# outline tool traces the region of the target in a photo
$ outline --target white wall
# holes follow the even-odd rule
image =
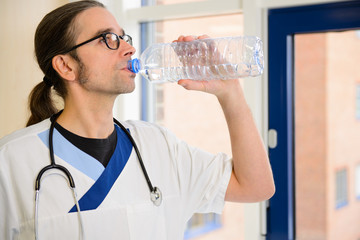
[[[1,31],[0,48],[0,137],[25,126],[28,117],[27,104],[27,99],[30,92],[34,85],[41,81],[43,76],[36,62],[34,55],[34,33],[37,26],[44,15],[51,10],[63,4],[67,0],[0,0],[0,27]]]

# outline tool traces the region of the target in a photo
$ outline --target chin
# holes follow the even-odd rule
[[[122,94],[131,93],[135,90],[135,84],[133,81],[132,84],[128,84],[125,86],[123,85],[118,88],[119,92],[118,90],[118,94]]]
[[[132,93],[135,89],[135,80],[136,74],[131,74],[131,76],[122,77],[117,79],[114,79],[114,85],[113,90],[118,94]]]

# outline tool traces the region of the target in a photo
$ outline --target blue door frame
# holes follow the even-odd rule
[[[267,240],[294,240],[296,236],[295,231],[295,208],[294,143],[294,90],[293,43],[295,34],[302,33],[337,31],[356,29],[360,29],[360,1],[351,1],[289,8],[273,9],[268,10],[268,31],[269,35],[268,44],[269,81],[268,85],[269,97],[269,129],[276,129],[278,138],[276,147],[268,150],[273,171],[276,187],[276,193],[270,201],[267,213]]]

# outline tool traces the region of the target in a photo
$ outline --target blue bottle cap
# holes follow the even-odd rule
[[[141,65],[140,64],[140,60],[137,58],[133,59],[128,61],[128,69],[134,73],[138,73],[140,70]]]

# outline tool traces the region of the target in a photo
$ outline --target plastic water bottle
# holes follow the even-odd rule
[[[206,80],[221,79],[230,79],[261,75],[263,71],[264,60],[263,57],[262,42],[258,37],[252,36],[237,37],[213,38],[202,39],[186,42],[163,43],[150,45],[141,55],[139,59],[135,58],[128,62],[128,69],[135,73],[139,73],[151,82],[157,83],[166,82],[175,82],[181,79]]]

